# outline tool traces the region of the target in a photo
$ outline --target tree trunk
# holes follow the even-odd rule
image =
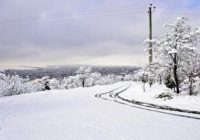
[[[176,89],[176,93],[179,94],[180,93],[179,88],[179,82],[177,72],[177,58],[175,53],[174,56],[174,65],[173,70],[175,83]]]
[[[82,87],[85,87],[85,79],[83,77],[82,82]]]
[[[189,77],[190,86],[189,87],[189,95],[193,95],[193,78],[191,77]]]
[[[162,82],[162,78],[160,74],[159,75],[159,83],[161,86]]]
[[[143,83],[143,92],[145,92],[145,83]]]

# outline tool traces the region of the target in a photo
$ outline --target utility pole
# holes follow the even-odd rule
[[[156,7],[151,4],[150,4],[148,13],[149,17],[149,64],[151,64],[153,60],[152,43],[152,13],[154,9],[155,10]],[[151,9],[153,8],[153,10]]]

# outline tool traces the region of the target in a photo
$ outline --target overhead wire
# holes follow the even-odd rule
[[[103,17],[110,16],[123,15],[130,14],[134,13],[145,12],[144,5],[140,5],[142,6],[128,6],[111,8],[97,9],[87,9],[76,11],[76,10],[68,12],[63,12],[51,14],[47,14],[36,16],[27,17],[19,18],[14,18],[0,19],[0,25],[5,25],[20,26],[32,24],[43,23],[51,22],[64,21],[68,21],[85,18],[92,17],[92,18],[97,17]],[[161,10],[161,13],[168,14],[184,14],[188,13],[193,14],[199,14],[200,10],[200,9],[196,8],[192,9],[185,8],[179,9],[171,8],[163,6],[159,6],[159,9],[168,9],[167,11],[165,10],[166,11]]]
[[[130,6],[128,7],[120,7],[109,9],[101,9],[87,10],[83,10],[68,12],[63,12],[54,14],[50,14],[44,15],[44,19],[62,18],[68,17],[72,17],[78,15],[82,16],[95,15],[115,13],[124,12],[130,12],[128,11],[134,12],[134,10],[141,10],[141,7],[134,7]],[[28,21],[37,20],[43,17],[39,16],[31,16],[33,17],[20,18],[16,18],[2,19],[0,20],[0,24],[10,24],[23,21]]]

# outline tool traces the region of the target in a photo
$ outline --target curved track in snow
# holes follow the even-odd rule
[[[107,92],[98,94],[95,95],[96,98],[100,98],[106,100],[114,101],[113,98],[116,94],[119,94],[125,91],[130,88],[131,84],[128,85],[122,86],[121,86],[117,88],[111,90]]]
[[[104,93],[98,94],[95,95],[96,98],[101,98],[101,99],[110,101],[133,107],[138,108],[145,110],[157,112],[167,114],[172,115],[189,118],[200,120],[200,113],[199,111],[195,111],[184,109],[175,108],[168,106],[163,106],[150,103],[143,102],[135,100],[129,100],[119,95],[124,92],[130,88],[131,86],[131,84],[127,84],[127,85],[116,88],[110,91]],[[191,116],[190,114],[194,115],[196,116]],[[182,114],[177,114],[177,113],[181,113]],[[167,111],[169,112],[164,112]],[[173,112],[175,113],[170,113]]]
[[[150,103],[143,102],[135,100],[129,100],[124,98],[117,93],[115,96],[116,97],[124,101],[134,104],[139,105],[145,107],[160,109],[165,110],[174,111],[184,113],[188,113],[200,115],[200,112],[199,111],[195,111],[184,109],[175,108],[168,106],[163,106]]]

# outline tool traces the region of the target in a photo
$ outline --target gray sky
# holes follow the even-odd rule
[[[200,25],[198,16],[200,13],[200,2],[197,0],[169,0],[165,1],[153,0],[149,1],[145,0],[65,0],[0,0],[0,67],[5,68],[19,68],[22,66],[38,66],[57,65],[80,64],[103,65],[139,65],[147,62],[147,52],[145,52],[145,46],[142,42],[148,37],[148,17],[147,12],[149,3],[153,3],[157,8],[153,15],[153,24],[154,36],[159,36],[163,30],[162,25],[165,23],[171,23],[179,16],[186,16],[191,24],[196,26]]]

